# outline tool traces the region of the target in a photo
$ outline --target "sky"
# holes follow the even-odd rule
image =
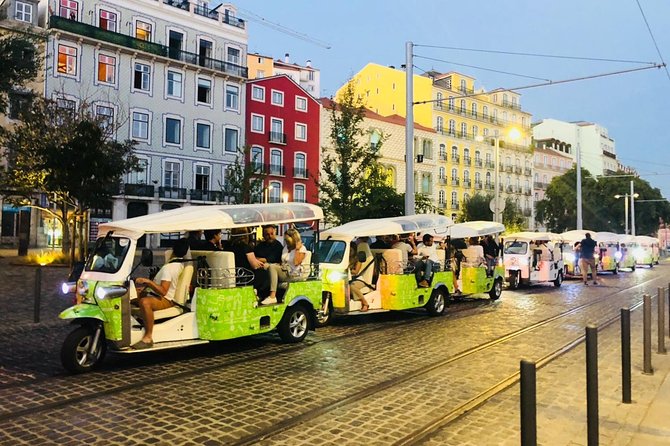
[[[670,62],[670,0],[472,0],[456,2],[446,1],[361,0],[319,1],[296,0],[284,1],[240,0],[235,3],[241,17],[248,19],[248,51],[279,58],[289,52],[291,61],[303,65],[309,59],[321,73],[321,96],[330,96],[354,74],[370,62],[398,67],[405,62],[405,43],[414,42],[414,73],[435,69],[441,72],[458,71],[476,78],[475,88],[513,88],[544,82],[539,80],[456,65],[463,64],[557,81],[641,67],[645,64],[515,56],[428,47],[435,46],[648,62]],[[615,141],[617,155],[621,162],[634,168],[666,197],[670,198],[670,77],[664,69],[650,69],[631,73],[520,91],[522,108],[533,115],[533,122],[548,118],[570,121],[590,121],[604,126]],[[308,41],[263,25],[252,14],[308,37]],[[659,57],[637,2],[641,5],[660,51]]]

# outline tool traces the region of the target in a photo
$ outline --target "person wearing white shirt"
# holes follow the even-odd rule
[[[433,236],[429,234],[423,234],[423,242],[417,246],[418,260],[416,264],[415,273],[416,279],[419,287],[429,287],[431,279],[432,279],[433,271],[439,270],[440,265],[437,253],[437,247],[434,243]]]

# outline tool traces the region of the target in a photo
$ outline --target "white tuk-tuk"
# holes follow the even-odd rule
[[[560,287],[563,280],[564,268],[561,249],[562,235],[548,232],[521,232],[505,235],[503,249],[503,257],[506,278],[511,289],[515,289],[522,285],[530,285],[543,282],[553,282],[555,287]]]
[[[624,268],[630,268],[631,271],[635,271],[636,267],[636,263],[635,254],[638,248],[638,244],[635,236],[630,235],[626,234],[618,234],[619,250],[621,254],[621,258],[619,261],[619,269]]]
[[[564,266],[564,277],[581,277],[581,272],[579,264],[579,250],[575,250],[575,244],[581,242],[585,237],[586,233],[594,234],[594,231],[584,230],[571,230],[560,234],[563,241],[562,247]]]
[[[598,243],[596,254],[598,255],[599,270],[605,272],[609,271],[617,275],[620,267],[620,262],[623,257],[619,247],[619,235],[611,232],[596,232],[593,237]]]
[[[638,245],[635,256],[637,265],[648,265],[651,269],[654,264],[659,264],[660,252],[659,241],[657,238],[646,236],[635,236],[635,239]]]

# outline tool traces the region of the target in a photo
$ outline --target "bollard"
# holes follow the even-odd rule
[[[666,354],[665,339],[664,333],[665,325],[665,313],[664,306],[665,302],[664,297],[664,290],[662,287],[658,287],[657,293],[658,297],[657,308],[657,326],[657,354]]]
[[[520,412],[521,434],[521,446],[535,446],[537,442],[536,409],[536,366],[535,362],[526,360],[521,360],[520,365]]]
[[[588,438],[587,442],[588,446],[598,446],[599,442],[598,409],[598,360],[597,337],[597,327],[592,325],[586,326],[586,357],[587,401],[587,424]]]
[[[651,357],[651,296],[648,294],[644,294],[643,297],[643,373],[649,375],[653,374],[653,371]]]
[[[37,266],[35,274],[34,295],[34,323],[40,323],[41,289],[41,284],[42,268]]]
[[[632,401],[631,390],[631,356],[630,333],[630,308],[623,308],[620,310],[621,314],[621,355],[622,377],[622,402],[629,405]]]

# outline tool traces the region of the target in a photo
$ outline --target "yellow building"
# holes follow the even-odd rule
[[[247,57],[248,79],[254,79],[274,76],[274,70],[273,72],[274,59],[271,57],[253,53],[249,53]]]
[[[532,158],[530,126],[531,115],[520,108],[520,95],[516,92],[499,89],[487,92],[482,89],[475,90],[475,78],[456,72],[441,73],[428,72],[421,75],[414,75],[414,102],[426,102],[414,106],[415,123],[434,129],[437,135],[436,141],[438,165],[435,177],[438,204],[447,214],[459,212],[464,200],[476,193],[486,193],[493,194],[495,182],[495,143],[500,143],[500,189],[503,197],[510,196],[516,199],[525,214],[530,217],[532,213]],[[356,92],[363,97],[369,109],[382,115],[396,114],[405,117],[405,71],[369,63],[353,77]],[[520,131],[521,137],[518,141],[511,142],[507,132],[512,127]]]

